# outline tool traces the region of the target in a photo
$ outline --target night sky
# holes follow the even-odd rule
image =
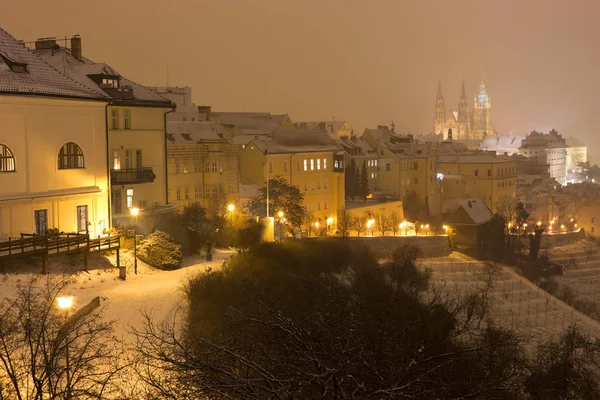
[[[19,39],[29,41],[40,37],[82,35],[83,54],[95,61],[108,63],[125,76],[146,85],[165,85],[169,64],[169,84],[193,87],[195,104],[212,105],[214,110],[287,112],[295,120],[336,118],[350,121],[359,133],[366,127],[395,122],[399,132],[427,133],[431,130],[437,85],[441,79],[448,112],[457,109],[461,80],[465,80],[470,109],[483,70],[492,104],[494,125],[500,133],[525,133],[535,129],[547,131],[552,128],[581,139],[589,145],[600,146],[594,115],[599,112],[598,40],[600,36],[600,1],[514,0],[490,1],[434,0],[390,1],[338,0],[305,0],[292,2],[279,0],[202,0],[40,1],[4,1],[0,18],[0,26]]]

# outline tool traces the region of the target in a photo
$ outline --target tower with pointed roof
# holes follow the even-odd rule
[[[459,99],[458,113],[457,118],[457,135],[456,135],[459,140],[465,140],[470,138],[470,117],[466,94],[465,89],[464,80],[463,78],[462,84],[462,88],[461,95]]]
[[[436,134],[444,134],[446,122],[445,111],[445,105],[444,100],[441,89],[441,81],[439,81],[435,108],[433,132]]]
[[[492,110],[491,105],[491,100],[487,93],[484,81],[482,76],[482,80],[479,86],[479,93],[474,98],[473,120],[471,128],[471,139],[481,139],[486,136],[493,135],[494,131],[492,123],[491,114]]]

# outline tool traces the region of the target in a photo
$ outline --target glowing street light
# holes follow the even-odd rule
[[[227,207],[230,212],[233,212],[235,209],[235,205],[233,204],[229,204]]]
[[[283,238],[283,229],[282,225],[284,221],[283,219],[284,215],[284,212],[280,210],[281,211],[278,211],[277,215],[279,219],[279,223],[280,235],[280,242],[282,242]]]
[[[284,214],[284,213],[283,211],[279,211],[277,215],[278,215],[279,218],[283,218]]]
[[[370,232],[371,232],[371,236],[373,236],[372,230],[372,226],[373,226],[375,222],[374,219],[369,219],[371,220],[368,220],[366,225]]]
[[[136,226],[137,217],[139,212],[139,208],[130,208],[130,212],[133,217],[134,221],[134,273],[137,274],[137,245],[136,241],[137,237]]]
[[[233,204],[229,204],[227,207],[228,210],[230,215],[230,222],[232,225],[233,219],[233,213],[235,209],[235,205]]]
[[[67,389],[66,398],[69,399],[71,398],[70,394],[70,369],[69,348],[68,329],[65,335],[65,347],[66,375]],[[67,322],[69,310],[72,306],[73,302],[73,296],[62,296],[56,298],[59,308],[65,310],[65,326]]]
[[[330,232],[330,226],[331,226],[333,222],[333,218],[332,217],[328,217],[326,221],[327,225],[327,233],[329,236]]]
[[[407,223],[408,222],[404,221],[399,225],[400,229],[401,229],[405,231],[405,237],[407,234]]]
[[[543,224],[542,223],[541,221],[538,221],[536,225],[539,227]]]
[[[425,224],[426,236],[428,235],[428,231],[430,227],[430,226],[429,224]]]

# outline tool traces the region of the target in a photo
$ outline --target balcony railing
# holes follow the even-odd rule
[[[132,184],[147,183],[155,181],[155,175],[153,172],[151,167],[141,167],[143,168],[131,169],[127,169],[111,170],[111,184],[116,185]]]

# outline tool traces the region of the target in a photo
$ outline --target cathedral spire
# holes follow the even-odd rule
[[[442,94],[441,80],[439,80],[438,83],[438,91],[437,96],[438,98],[443,97]]]
[[[463,77],[462,84],[461,99],[463,98],[466,99],[466,95],[465,86],[464,78]]]
[[[435,111],[434,116],[433,132],[436,134],[441,134],[444,132],[444,128],[446,120],[445,113],[445,104],[441,88],[441,79],[438,83],[438,91],[436,99]]]

